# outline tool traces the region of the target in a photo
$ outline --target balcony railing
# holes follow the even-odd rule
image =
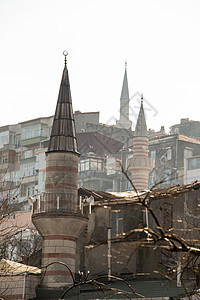
[[[50,201],[47,201],[47,196],[46,198],[45,193],[41,194],[43,195],[38,195],[33,197],[29,197],[29,204],[32,204],[33,210],[33,214],[42,213],[66,213],[80,215],[84,215],[83,211],[82,206],[81,207],[79,202],[78,204],[78,198],[77,200],[77,204],[75,207],[74,204],[68,201],[62,201],[60,196],[59,196],[54,197],[54,199]]]

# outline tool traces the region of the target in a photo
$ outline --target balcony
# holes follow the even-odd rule
[[[22,181],[22,185],[25,184],[31,183],[34,182],[38,182],[38,174],[33,174],[35,175],[30,175],[23,178]]]

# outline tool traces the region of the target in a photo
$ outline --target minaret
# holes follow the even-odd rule
[[[125,63],[125,70],[124,77],[121,94],[120,103],[120,120],[115,124],[119,127],[127,129],[131,128],[132,124],[132,123],[129,119],[129,101],[130,103],[129,96],[128,82],[127,75],[127,63]]]
[[[76,240],[84,228],[87,222],[87,218],[79,213],[78,208],[78,159],[79,155],[77,147],[77,143],[73,113],[70,86],[66,59],[67,53],[65,50],[65,64],[62,77],[52,129],[48,150],[46,153],[46,177],[45,188],[44,211],[38,213],[34,213],[32,219],[35,226],[43,237],[42,262],[43,267],[51,264],[47,269],[42,283],[43,287],[52,288],[57,288],[68,285],[72,283],[72,277],[70,273],[75,274]],[[66,267],[58,262],[66,264]]]
[[[141,104],[139,113],[133,139],[133,156],[132,160],[130,164],[130,170],[132,175],[132,179],[133,183],[137,190],[138,191],[148,190],[148,182],[149,172],[152,170],[151,161],[148,157],[149,145],[149,140],[147,130],[146,122],[143,105],[143,95],[141,95]]]

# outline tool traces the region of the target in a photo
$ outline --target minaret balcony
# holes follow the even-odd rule
[[[58,195],[54,197],[54,199],[47,201],[49,195],[47,193],[43,193],[40,197],[40,195],[36,197],[34,203],[32,204],[33,206],[33,215],[40,214],[63,214],[84,215],[83,211],[78,203],[78,199],[77,198],[77,203],[72,205],[70,201],[66,201],[65,198],[62,202],[62,195]]]

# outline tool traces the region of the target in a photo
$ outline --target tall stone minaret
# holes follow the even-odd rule
[[[129,119],[129,101],[130,103],[129,96],[129,92],[127,74],[127,63],[125,63],[125,70],[123,82],[121,94],[120,101],[120,120],[115,124],[119,127],[127,129],[131,128],[132,124],[132,123]]]
[[[46,177],[45,190],[44,211],[38,213],[34,213],[32,219],[35,226],[43,237],[42,260],[42,267],[52,263],[47,269],[42,283],[43,287],[54,288],[68,285],[72,283],[72,279],[70,272],[75,273],[76,245],[77,238],[84,228],[87,222],[87,218],[82,215],[78,212],[78,160],[79,154],[77,148],[77,143],[73,113],[69,79],[66,58],[67,53],[64,51],[65,59],[65,64],[62,77],[52,129],[48,150],[46,153]],[[57,262],[62,262],[67,265],[67,268]]]
[[[132,160],[130,164],[130,170],[132,175],[132,179],[133,183],[137,190],[137,191],[141,191],[149,189],[148,188],[148,182],[149,172],[150,172],[152,168],[151,161],[148,156],[149,148],[149,141],[147,129],[146,122],[143,105],[143,94],[141,97],[141,105],[134,134],[133,141],[133,156]]]

